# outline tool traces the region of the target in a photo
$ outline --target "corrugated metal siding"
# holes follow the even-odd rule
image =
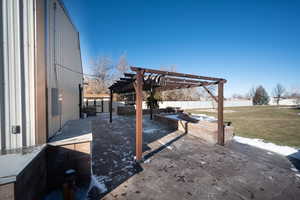
[[[4,108],[5,110],[4,103],[4,71],[3,48],[3,31],[0,31],[0,149],[3,149],[5,146],[5,117],[4,119],[5,115]],[[0,0],[0,30],[2,30],[3,24],[3,5],[2,0]]]
[[[1,35],[0,33],[1,41],[0,61],[1,65],[0,76],[1,80],[0,95],[0,126],[1,130],[0,145],[0,149],[9,149],[18,148],[24,146],[30,146],[35,144],[35,66],[35,43],[36,39],[35,0],[0,0],[1,6]],[[53,117],[51,112],[48,112],[48,118],[49,136],[53,136],[67,120],[78,119],[79,113],[79,98],[78,84],[82,84],[82,70],[79,40],[79,35],[76,29],[72,23],[61,2],[57,0],[45,0],[46,4],[46,18],[45,22],[46,36],[46,52],[47,78],[48,104],[48,111],[51,111],[51,88],[58,88],[61,104],[61,114]],[[12,134],[12,126],[16,125],[20,126],[20,134]],[[54,6],[55,2],[56,8]]]
[[[34,67],[35,63],[34,53],[35,49],[35,36],[36,38],[35,31],[35,18],[34,20],[35,14],[32,12],[35,12],[34,7],[35,9],[34,0],[23,0],[24,11],[23,13],[24,35],[23,39],[24,53],[24,68],[25,90],[25,102],[26,106],[25,113],[23,113],[26,117],[26,133],[27,131],[25,142],[26,140],[26,146],[31,146],[35,144],[35,86],[34,88],[35,82],[35,71]]]
[[[3,0],[1,2],[2,7],[1,28],[2,32],[1,36],[3,41],[2,46],[2,51],[3,75],[4,84],[1,89],[3,96],[2,109],[4,109],[4,113],[1,118],[1,129],[2,133],[1,142],[1,148],[10,149],[34,145],[34,141],[35,133],[34,129],[35,125],[34,114],[34,61],[34,0],[21,0],[17,1]],[[20,134],[12,134],[12,126],[20,125]]]
[[[61,2],[57,0],[47,0],[47,9],[46,13],[47,17],[47,48],[46,46],[47,54],[47,70],[48,92],[48,110],[51,111],[54,105],[52,101],[52,88],[57,88],[60,94],[59,93],[61,111],[59,115],[54,115],[50,112],[48,112],[49,126],[49,135],[50,137],[62,127],[66,121],[80,118],[79,117],[79,92],[78,85],[82,83],[82,69],[80,49],[78,33],[76,29],[72,23]]]

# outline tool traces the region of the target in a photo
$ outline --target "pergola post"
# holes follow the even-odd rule
[[[153,102],[150,102],[150,120],[153,120]],[[150,96],[152,97],[154,94],[153,87],[150,91]]]
[[[136,74],[135,88],[136,98],[136,148],[135,146],[136,152],[136,159],[137,161],[141,161],[142,159],[142,143],[143,145],[142,132],[143,128],[142,127],[142,120],[143,116],[142,109],[142,102],[143,96],[142,98],[143,80],[143,74],[141,70],[138,70]]]
[[[112,123],[112,110],[113,96],[113,92],[111,88],[110,90],[110,101],[109,105],[110,119],[110,123]]]
[[[153,109],[151,105],[150,108],[150,120],[153,120]]]
[[[80,83],[79,86],[79,118],[82,118],[82,87]]]
[[[221,80],[218,84],[218,144],[224,146],[224,122],[223,117],[224,101],[223,90],[224,86],[224,82],[222,81]]]

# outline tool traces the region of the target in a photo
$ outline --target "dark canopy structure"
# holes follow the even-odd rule
[[[134,92],[136,96],[136,160],[138,161],[142,160],[142,105],[143,95],[142,91],[165,91],[169,90],[189,88],[198,87],[203,87],[212,97],[218,104],[218,144],[224,145],[224,133],[223,110],[224,105],[223,104],[224,101],[223,94],[224,83],[226,83],[226,79],[203,76],[173,72],[142,68],[134,67],[130,67],[133,73],[124,73],[124,77],[121,78],[109,87],[110,91],[110,122],[112,122],[112,102],[114,93],[120,94]],[[218,96],[214,96],[212,92],[206,87],[210,85],[218,85]]]

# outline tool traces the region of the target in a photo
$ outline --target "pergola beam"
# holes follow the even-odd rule
[[[206,86],[203,86],[203,87],[208,93],[216,102],[217,104],[218,102],[218,98],[215,96],[213,94]]]
[[[149,73],[165,75],[172,76],[181,77],[190,78],[199,79],[215,81],[225,81],[226,83],[226,80],[219,78],[210,77],[204,76],[200,76],[196,75],[188,74],[173,72],[164,71],[160,70],[148,69],[144,68],[130,67],[132,71],[134,71],[136,72],[140,70],[144,70],[145,73]]]
[[[132,79],[135,75],[136,74],[130,73],[124,73],[124,76],[127,77],[132,77]]]
[[[192,83],[205,84],[209,84],[207,83],[213,84],[217,84],[217,82],[211,82],[198,80],[188,79],[183,78],[179,78],[165,77],[164,80],[172,82],[185,83]]]
[[[125,81],[131,82],[135,80],[132,78],[120,78],[120,80]]]

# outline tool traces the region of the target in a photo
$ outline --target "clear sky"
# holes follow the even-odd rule
[[[271,1],[259,0],[204,0],[177,0],[63,0],[75,25],[80,33],[83,64],[85,72],[89,72],[89,60],[95,56],[110,56],[115,60],[126,51],[129,64],[140,67],[157,68],[175,65],[178,72],[226,78],[228,82],[225,89],[225,96],[229,96],[235,93],[245,94],[252,86],[263,85],[269,93],[277,83],[282,83],[288,90],[300,88],[300,0],[275,0]]]

